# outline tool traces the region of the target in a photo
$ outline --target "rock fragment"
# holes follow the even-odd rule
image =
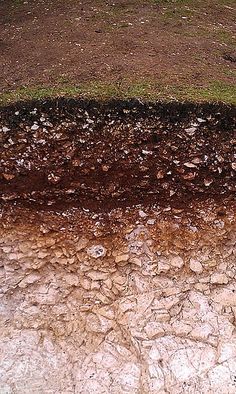
[[[184,260],[179,256],[174,256],[170,258],[170,262],[171,266],[181,269],[179,268],[182,268],[184,264]]]
[[[212,284],[227,284],[229,281],[228,277],[224,274],[218,273],[216,272],[211,275],[211,280],[210,280]]]
[[[199,274],[202,273],[203,269],[202,265],[199,261],[192,258],[190,258],[190,269],[194,272]]]
[[[97,259],[98,258],[104,257],[106,254],[106,249],[101,245],[94,245],[87,249],[87,251],[88,255],[92,257]]]

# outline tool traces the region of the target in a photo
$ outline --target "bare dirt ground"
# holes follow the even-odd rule
[[[1,2],[0,31],[0,47],[1,51],[0,64],[0,89],[5,92],[24,86],[57,86],[69,83],[78,86],[83,82],[100,81],[119,85],[138,81],[144,84],[153,81],[162,86],[179,86],[183,85],[206,86],[210,84],[235,84],[235,4],[234,0],[162,1],[115,0],[111,1],[51,1],[43,0],[37,1],[5,0]]]

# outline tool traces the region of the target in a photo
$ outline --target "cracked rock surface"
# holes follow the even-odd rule
[[[50,142],[58,133],[59,125],[42,110],[43,104],[24,105],[1,110],[1,136],[10,147],[1,148],[0,289],[0,393],[9,394],[129,393],[178,393],[235,393],[236,389],[236,264],[236,232],[235,173],[232,165],[235,159],[233,122],[233,108],[199,107],[193,113],[193,107],[157,107],[153,113],[153,128],[150,132],[142,125],[144,136],[158,134],[155,152],[152,141],[144,150],[153,153],[140,155],[142,134],[137,125],[143,123],[142,104],[137,115],[125,114],[121,124],[129,121],[130,128],[124,136],[125,149],[129,150],[126,171],[122,163],[123,151],[119,142],[115,143],[116,127],[112,128],[111,156],[104,147],[102,161],[97,162],[98,138],[88,123],[85,139],[90,138],[90,148],[81,149],[76,145],[81,131],[80,126],[67,126],[68,142]],[[32,123],[15,120],[22,110],[26,119],[31,111],[40,115],[42,123],[49,122],[53,125],[47,133],[35,118]],[[44,162],[41,155],[54,151],[55,148],[55,170],[50,156]],[[109,131],[104,124],[98,129],[99,139],[104,132],[104,145]],[[75,150],[64,166],[62,158],[67,156],[71,140]],[[79,107],[69,106],[64,108],[68,120]],[[125,175],[110,172],[114,159]],[[81,177],[82,181],[67,195],[67,188]],[[176,120],[172,130],[168,132],[170,112]],[[48,134],[44,148],[38,148],[38,140]],[[72,171],[73,160],[85,163]],[[94,190],[87,187],[91,179],[96,179]],[[215,126],[202,126],[208,117]],[[184,137],[184,146],[180,144],[175,133]],[[159,124],[156,119],[165,115],[166,123]],[[196,177],[185,179],[181,177],[194,172]],[[136,157],[133,148],[136,132],[137,136]],[[163,159],[164,141],[166,145],[167,159]],[[108,194],[107,183],[115,185]],[[141,166],[147,167],[141,179]],[[121,107],[109,105],[113,112]],[[171,157],[169,149],[177,145]],[[199,141],[203,144],[201,150],[196,148]],[[140,188],[140,183],[144,178],[147,182]],[[47,179],[51,170],[55,177]],[[193,158],[201,156],[204,163]],[[128,104],[128,110],[138,104]],[[93,159],[95,168],[89,171]],[[62,145],[61,156],[56,154]],[[61,136],[66,133],[61,125]],[[172,196],[169,187],[176,192]],[[106,178],[99,175],[102,170]],[[37,131],[42,134],[35,137]]]

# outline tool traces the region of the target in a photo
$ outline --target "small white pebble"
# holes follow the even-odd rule
[[[231,163],[231,166],[234,171],[236,171],[236,162],[232,162],[234,163]]]
[[[39,125],[35,123],[36,124],[32,125],[31,130],[38,130],[39,129]]]
[[[199,274],[202,273],[203,269],[202,265],[199,261],[192,258],[190,260],[190,269],[194,272]]]
[[[94,258],[98,258],[103,257],[106,255],[106,249],[101,245],[94,245],[87,249],[88,256],[89,255]]]
[[[213,183],[213,180],[205,179],[204,180],[204,184],[207,188],[208,187]]]
[[[197,118],[197,121],[200,123],[206,122],[207,121],[201,118]]]
[[[145,218],[147,215],[143,210],[139,210],[139,215],[141,218]]]
[[[7,127],[5,125],[4,127],[3,125],[2,130],[3,132],[7,132],[11,130]]]
[[[184,166],[188,167],[189,168],[196,168],[196,165],[190,162],[186,162],[185,164],[184,162]]]

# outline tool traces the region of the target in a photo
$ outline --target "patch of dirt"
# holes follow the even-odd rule
[[[225,53],[223,56],[224,59],[230,62],[235,63],[236,63],[236,53]]]
[[[224,2],[201,1],[183,4],[148,1],[93,1],[50,1],[46,0],[25,2],[10,0],[1,1],[0,24],[0,44],[1,48],[0,67],[0,90],[10,90],[20,86],[35,85],[54,85],[69,82],[76,84],[86,81],[96,80],[119,83],[123,80],[151,80],[160,81],[164,84],[192,83],[200,85],[215,79],[216,75],[218,80],[234,83],[233,66],[222,58],[222,51],[232,50],[235,21],[235,12],[233,4],[225,5]]]

